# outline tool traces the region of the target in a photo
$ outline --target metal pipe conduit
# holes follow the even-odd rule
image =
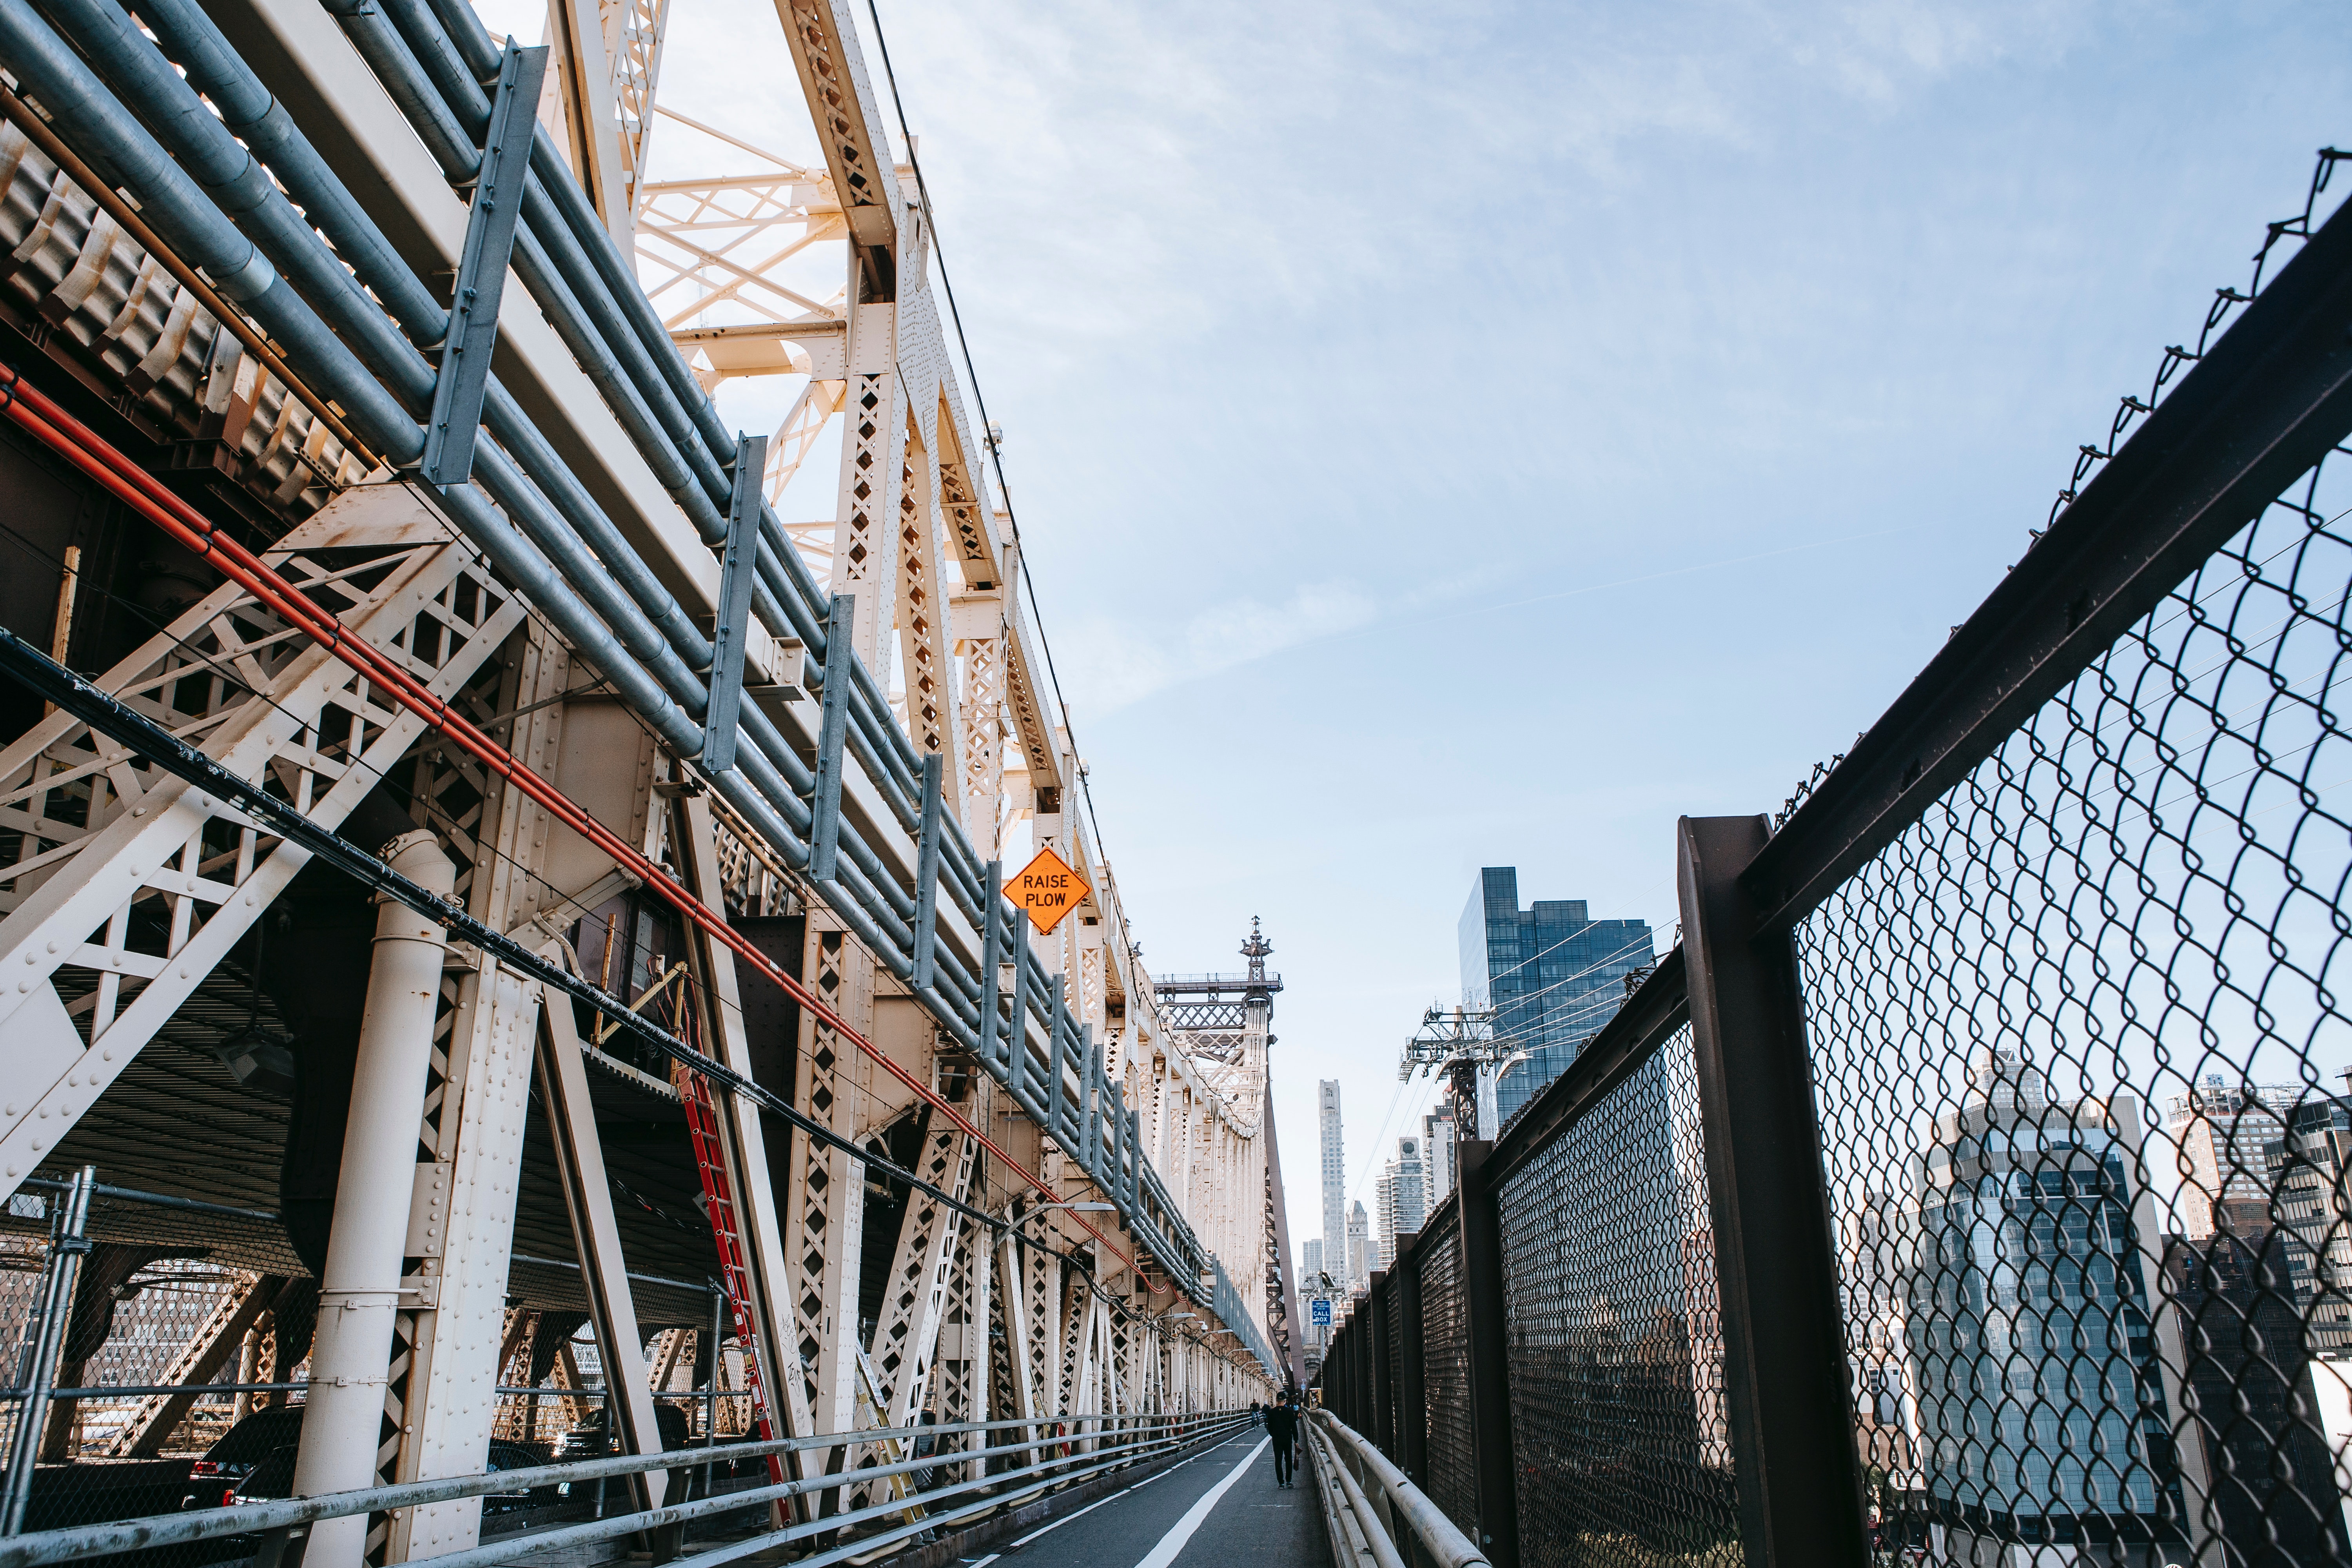
[[[530,163],[534,178],[527,188],[526,226],[533,222],[530,195],[553,203],[562,233],[594,269],[604,296],[656,374],[654,384],[666,386],[686,425],[698,432],[711,467],[703,473],[713,503],[724,503],[730,490],[725,474],[734,459],[733,439],[638,286],[631,259],[621,256],[579,188],[551,133],[542,127],[535,134]],[[812,613],[824,595],[788,540],[773,510],[761,502],[762,579],[775,567],[777,597],[787,609],[804,607],[807,616],[793,616],[793,629],[812,656],[821,660],[827,649],[820,617]],[[483,81],[496,76],[499,47],[470,9],[436,0],[433,7],[446,31],[443,36]],[[413,55],[404,66],[394,58],[392,68],[408,69],[411,87],[423,87]],[[426,29],[428,21],[412,5],[402,14],[408,25]],[[909,743],[900,742],[910,766],[918,765]],[[687,441],[686,428],[671,426],[681,443]]]
[[[185,0],[153,0],[158,37],[175,48],[188,75],[184,82],[118,10],[100,0],[54,0],[60,15],[72,18],[97,57],[139,81],[133,100],[152,104],[178,134],[183,159],[194,155],[224,168],[236,163],[265,186],[268,182],[227,133],[240,115],[266,121],[278,159],[269,168],[289,190],[310,199],[300,216],[273,186],[268,193],[275,230],[263,240],[277,265],[342,297],[347,314],[365,320],[365,332],[391,370],[402,375],[411,404],[429,403],[434,374],[421,354],[399,346],[383,310],[359,294],[337,257],[327,252],[311,231],[308,214],[324,212],[333,222],[318,226],[344,255],[369,258],[362,275],[396,316],[415,321],[409,335],[418,350],[432,347],[446,336],[447,317],[228,44],[210,19]],[[601,563],[628,592],[643,619],[603,598],[599,611],[637,657],[654,664],[674,694],[693,711],[702,705],[700,689],[680,671],[660,670],[665,641],[691,671],[709,668],[711,647],[495,377],[488,388],[487,423],[564,519],[590,541]],[[195,94],[201,88],[223,111],[216,121]]]
[[[620,256],[572,179],[543,126],[535,134],[524,217],[526,232],[544,226],[548,232],[534,237],[555,246],[555,259],[568,263],[575,254],[594,271],[593,279],[578,268],[567,268],[572,285],[621,319],[635,333],[606,334],[606,342],[634,362],[632,369],[655,372],[631,387],[629,402],[649,388],[656,394],[652,408],[695,464],[708,493],[700,507],[673,489],[708,543],[718,544],[724,533],[715,508],[730,497],[725,470],[734,457],[730,437],[635,282],[633,267]],[[772,635],[784,636],[787,622],[814,660],[822,660],[827,647],[814,607],[822,601],[815,582],[782,531],[782,522],[763,499],[761,505],[760,616]],[[474,14],[444,4],[435,7],[447,31],[441,34],[413,2],[394,12],[396,21],[420,44],[415,53],[378,50],[382,68],[403,71],[409,93],[428,89],[418,58],[437,61],[452,47],[483,80],[495,75],[499,50]],[[478,83],[462,85],[450,77],[444,106],[470,117],[488,114]],[[643,449],[651,430],[635,424],[631,434]],[[544,203],[553,204],[558,223],[541,226]],[[886,727],[913,766],[911,747]],[[693,431],[702,437],[701,450],[694,450]]]
[[[204,12],[188,0],[140,0],[139,14],[162,42],[164,52],[188,70],[188,79],[219,109],[224,122],[270,168],[310,220],[328,237],[337,251],[421,347],[434,348],[446,337],[448,312],[425,289],[374,223],[313,149],[286,111]]]
[[[681,465],[701,452],[682,408],[666,409],[661,362],[677,359],[665,335],[657,356],[628,335],[597,329],[588,305],[602,307],[607,321],[640,295],[633,280],[616,300],[598,250],[611,247],[600,226],[589,224],[590,244],[583,248],[577,226],[567,221],[561,195],[570,195],[568,172],[558,179],[552,216],[536,145],[513,265],[656,475],[709,544],[724,539],[724,523],[716,505],[728,498],[728,482],[716,468],[690,476]],[[446,36],[413,6],[397,16],[406,26],[386,27],[383,15],[329,5],[402,107],[428,99],[449,122],[451,138],[425,140],[454,184],[472,179],[479,159],[457,121],[486,124],[488,101],[478,86],[447,75],[439,82],[418,63],[419,55],[446,61]],[[824,640],[808,605],[815,600],[816,587],[764,505],[756,609],[772,636],[796,635],[812,653],[821,657]],[[667,432],[656,428],[654,414],[672,413]],[[709,659],[688,654],[689,662],[703,668]],[[800,582],[792,582],[790,567],[800,567]],[[686,384],[701,398],[688,372]]]
[[[173,132],[181,153],[217,170],[240,166],[268,190],[247,213],[267,226],[268,254],[247,248],[265,271],[272,260],[288,269],[271,286],[273,300],[292,275],[312,279],[344,328],[362,339],[370,368],[356,363],[353,350],[310,321],[310,355],[324,366],[324,385],[364,384],[381,405],[391,402],[371,369],[394,379],[418,404],[429,403],[435,375],[419,353],[398,335],[379,306],[360,293],[352,279],[151,43],[116,10],[91,0],[56,0],[58,13],[77,24],[93,58],[102,60],[132,99]],[[496,447],[478,444],[476,464],[508,511],[553,553],[573,556],[572,587],[627,631],[625,640],[573,610],[572,598],[545,585],[551,571],[462,489],[445,494],[448,514],[519,580],[542,583],[533,599],[573,637],[589,661],[653,710],[645,714],[675,744],[690,752],[699,750],[700,731],[673,701],[681,699],[698,714],[708,697],[646,619],[614,591],[607,574],[592,564],[576,537]],[[166,225],[174,217],[221,249],[230,242],[207,233],[218,226],[237,232],[216,204],[183,188],[189,178],[121,110],[81,62],[20,0],[11,0],[0,21],[12,58],[25,60],[38,92],[114,108],[108,154],[140,174],[123,181]],[[389,454],[413,456],[423,449],[422,430],[407,416],[383,406],[370,412],[384,424],[369,432]],[[630,642],[656,657],[659,690],[625,652]]]
[[[84,155],[116,184],[137,194],[145,218],[165,241],[196,264],[222,295],[245,308],[285,350],[314,371],[320,390],[342,406],[362,436],[394,462],[411,462],[423,451],[423,433],[376,378],[367,374],[249,238],[243,236],[33,10],[27,0],[0,0],[0,48],[24,85],[54,120],[75,128]]]
[[[509,398],[494,397],[489,410],[494,433],[515,442],[568,504],[558,510],[509,456],[484,444],[481,479],[529,534],[555,559],[551,562],[509,530],[470,489],[447,492],[441,499],[446,513],[579,647],[586,661],[604,669],[667,742],[689,754],[699,750],[700,733],[690,721],[704,705],[705,695],[680,654],[708,658],[698,629],[690,641],[679,636],[684,613],[659,586],[598,509],[589,502]],[[290,259],[299,258],[306,276],[341,303],[347,325],[366,343],[385,372],[421,389],[430,377],[419,354],[394,333],[384,314],[361,293],[313,229],[291,214],[274,186],[256,211],[284,209],[269,233],[273,248],[283,247]],[[766,716],[752,711],[753,749],[768,755],[747,758],[756,790],[745,790],[730,778],[721,793],[797,868],[806,865],[806,850],[797,840],[807,821],[806,809],[798,799],[807,770]],[[842,838],[856,875],[845,885],[851,903],[870,918],[852,921],[903,979],[910,971],[912,900],[885,868],[876,848],[845,823]],[[920,814],[905,800],[906,764],[915,756],[911,742],[890,720],[872,674],[853,658],[848,663],[853,683],[857,752],[887,808],[910,830]],[[108,151],[112,162],[139,169],[167,187],[165,202],[149,201],[173,213],[198,256],[233,254],[234,239],[225,241],[220,230],[231,227],[218,212],[205,213],[206,202],[186,199],[192,193],[170,190],[179,171],[135,132],[118,136]],[[380,404],[387,402],[381,384],[354,363],[351,351],[311,322],[306,333],[299,313],[303,303],[299,295],[279,304],[278,316],[290,318],[290,326],[257,310],[278,334],[310,350],[332,374],[327,384],[367,384]],[[951,1031],[970,1040],[977,1036],[979,984],[950,946],[947,990],[931,990],[959,1026]],[[61,102],[82,99],[87,112],[104,116],[105,92],[87,78],[51,37],[47,44],[59,68],[47,73],[47,97]],[[226,134],[205,114],[194,122],[186,112],[195,95],[173,72],[163,81],[151,65],[145,68],[145,87],[166,100],[166,122],[192,126],[190,136],[212,134],[227,142]],[[979,927],[978,894],[961,873],[978,860],[957,824],[949,823],[947,839],[950,897]],[[611,559],[637,568],[624,593],[615,591],[610,571],[586,548],[565,511],[598,533]],[[11,0],[8,37],[23,45],[39,45],[44,29],[27,28],[21,0]],[[381,421],[407,437],[382,440],[389,452],[414,451],[422,440],[413,423]],[[785,619],[815,630],[806,593],[790,594]],[[152,46],[134,32],[124,54],[133,61],[153,60]],[[611,619],[614,626],[599,625],[582,613],[564,584]],[[787,546],[784,560],[793,571],[778,570],[773,575],[806,578],[805,567]],[[247,242],[244,254],[248,272],[256,263],[267,272],[268,259]],[[228,142],[240,168],[258,177],[247,153]],[[290,135],[280,140],[297,161],[310,150]],[[651,657],[659,676],[640,668],[637,659]],[[772,763],[776,757],[786,759],[793,780]],[[375,51],[400,69],[397,52]],[[89,22],[86,0],[64,0],[83,5],[82,18]],[[174,107],[167,100],[174,92],[185,99]],[[223,75],[228,91],[240,84]],[[639,295],[635,301],[641,310],[649,310]],[[1043,974],[1033,952],[1029,962]],[[600,229],[595,237],[609,250]],[[665,359],[676,360],[665,344]],[[369,238],[362,231],[355,244]]]
[[[44,6],[136,112],[152,126],[218,207],[251,238],[373,372],[414,406],[430,403],[433,370],[324,244],[251,153],[244,147],[119,7],[103,0],[44,0]]]

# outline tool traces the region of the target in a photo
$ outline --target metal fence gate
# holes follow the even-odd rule
[[[2046,530],[1873,729],[1802,786],[1777,818],[1684,818],[1676,844],[1682,942],[1575,1062],[1490,1144],[1463,1143],[1458,1187],[1335,1336],[1322,1378],[1323,1401],[1385,1449],[1502,1567],[1898,1563],[2352,1565],[2352,745],[2336,693],[2352,657],[2352,222],[2323,200],[2342,152],[2326,151],[2300,216],[2270,225],[2249,286],[2220,289],[2194,342],[2167,349],[2148,392],[2124,399],[2105,441],[2084,447]]]

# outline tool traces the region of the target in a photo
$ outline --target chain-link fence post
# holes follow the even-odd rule
[[[1427,1487],[1427,1416],[1423,1366],[1424,1352],[1421,1277],[1417,1256],[1418,1233],[1397,1237],[1398,1259],[1391,1273],[1395,1285],[1391,1307],[1399,1319],[1398,1349],[1394,1372],[1396,1445],[1392,1458],[1416,1486]]]
[[[71,1320],[81,1261],[92,1245],[85,1237],[89,1208],[95,1182],[95,1167],[83,1166],[68,1192],[51,1247],[39,1317],[25,1373],[22,1395],[5,1481],[5,1500],[0,1500],[0,1535],[11,1536],[20,1533],[32,1486],[58,1363]]]
[[[1750,1568],[1864,1563],[1868,1550],[1843,1335],[1840,1285],[1793,942],[1784,930],[1756,936],[1757,916],[1737,879],[1769,836],[1765,818],[1682,818],[1678,834],[1678,880],[1707,1185],[1722,1309],[1727,1410],[1737,1469],[1741,1537]]]
[[[1370,1359],[1373,1369],[1371,1426],[1365,1433],[1384,1454],[1394,1459],[1396,1452],[1394,1430],[1394,1370],[1391,1346],[1390,1313],[1393,1310],[1389,1270],[1372,1271],[1366,1314],[1370,1342]]]
[[[1498,1193],[1486,1182],[1486,1164],[1494,1144],[1489,1140],[1469,1140],[1459,1146],[1461,1285],[1466,1342],[1479,1544],[1495,1568],[1519,1568],[1514,1448],[1509,1398],[1508,1347]]]

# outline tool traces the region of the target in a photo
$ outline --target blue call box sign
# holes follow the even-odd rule
[[[1329,1328],[1333,1321],[1332,1303],[1327,1299],[1318,1299],[1310,1301],[1310,1320],[1313,1326],[1319,1328]]]

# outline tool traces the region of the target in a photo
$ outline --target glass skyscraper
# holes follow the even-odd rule
[[[1516,867],[1482,868],[1459,927],[1464,1005],[1496,1009],[1496,1032],[1528,1053],[1525,1059],[1507,1068],[1496,1086],[1496,1110],[1504,1122],[1558,1076],[1623,1002],[1625,974],[1654,963],[1653,930],[1640,920],[1592,921],[1585,900],[1539,900],[1524,911],[1519,906]]]

